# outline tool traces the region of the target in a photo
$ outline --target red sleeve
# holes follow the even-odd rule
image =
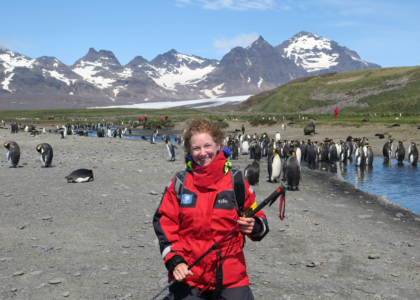
[[[180,222],[179,217],[179,213],[180,209],[179,204],[173,185],[173,178],[166,188],[160,204],[154,216],[153,223],[155,232],[158,238],[161,255],[165,263],[175,255],[183,256],[182,248],[179,244],[179,226]]]

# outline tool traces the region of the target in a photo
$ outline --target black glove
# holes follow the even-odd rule
[[[179,255],[174,255],[170,260],[169,259],[165,265],[168,270],[172,273],[174,271],[175,267],[181,263],[183,263],[187,264],[187,263],[183,258],[183,257]]]

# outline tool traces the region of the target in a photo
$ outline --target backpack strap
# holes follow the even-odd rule
[[[232,179],[232,183],[234,190],[235,203],[237,208],[238,215],[240,216],[242,215],[244,211],[245,197],[245,185],[243,173],[239,170],[232,169],[230,172],[231,174]]]
[[[175,174],[173,184],[176,195],[178,200],[182,200],[181,199],[183,193],[185,180],[187,176],[188,173],[187,170],[182,170],[184,171],[180,171]]]

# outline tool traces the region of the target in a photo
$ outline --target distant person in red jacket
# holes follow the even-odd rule
[[[160,116],[159,120],[162,121],[162,116]]]
[[[337,118],[338,118],[338,108],[335,108],[334,111],[334,117]]]
[[[148,119],[148,117],[146,115],[144,118],[144,121],[147,121]]]
[[[166,114],[165,116],[165,120],[168,120],[168,116]]]
[[[142,122],[144,120],[143,117],[138,118],[139,121]]]
[[[212,295],[218,295],[215,299],[244,300],[254,300],[249,284],[243,249],[246,236],[253,241],[261,241],[269,230],[267,221],[263,212],[259,211],[254,217],[248,218],[240,216],[236,208],[232,177],[230,172],[231,164],[227,159],[231,154],[228,148],[222,145],[225,135],[218,125],[204,118],[196,118],[189,123],[189,127],[184,136],[184,146],[187,168],[184,174],[183,188],[180,189],[180,171],[176,174],[166,187],[162,200],[154,216],[153,225],[158,238],[161,254],[168,271],[169,283],[175,278],[176,282],[169,288],[171,294],[168,299],[175,300],[186,299],[190,300],[211,299]],[[215,251],[205,257],[188,271],[188,267],[212,245],[230,231],[238,222],[240,225],[239,229],[219,246],[217,256]],[[243,208],[256,207],[255,194],[248,181],[244,178],[244,199]],[[223,258],[222,271],[216,273],[216,264]]]

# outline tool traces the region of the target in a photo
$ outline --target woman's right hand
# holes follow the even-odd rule
[[[193,274],[191,270],[188,270],[188,266],[184,263],[179,263],[175,268],[173,272],[172,272],[175,278],[178,282],[182,282],[187,276],[192,276]]]

